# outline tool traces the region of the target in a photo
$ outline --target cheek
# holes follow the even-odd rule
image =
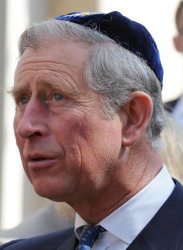
[[[16,141],[16,144],[19,150],[20,155],[23,161],[23,148],[24,150],[25,139],[24,139],[19,136],[18,135],[16,132],[16,130],[14,130],[15,137]]]
[[[65,157],[66,164],[70,169],[74,164],[75,168],[79,168],[81,164],[81,150],[82,146],[80,146],[84,143],[85,139],[85,135],[84,135],[82,126],[83,120],[81,117],[72,116],[68,116],[63,119],[60,119],[54,123],[50,131],[61,148],[63,149]]]
[[[17,115],[14,117],[13,127],[14,129],[14,134],[16,139],[17,145],[18,145],[21,140],[22,139],[18,136],[17,131],[18,125],[20,121]]]
[[[57,132],[55,133],[57,137],[60,140],[61,144],[63,139],[64,143],[64,144],[69,145],[73,145],[71,144],[75,141],[76,143],[78,139],[83,137],[84,139],[85,135],[85,132],[83,132],[87,130],[84,125],[85,123],[84,119],[75,115],[66,115],[68,116],[63,119],[61,119],[54,123],[54,128],[51,130]]]
[[[57,127],[57,131],[60,145],[64,149],[65,153],[65,159],[68,170],[74,172],[72,173],[77,173],[78,178],[82,177],[83,179],[83,175],[90,171],[88,166],[96,164],[96,158],[97,160],[96,154],[97,150],[95,149],[97,146],[95,143],[95,139],[93,134],[95,129],[91,122],[87,120],[84,116],[77,117],[69,117]],[[79,172],[79,177],[78,175]]]
[[[121,145],[121,141],[119,132],[114,125],[107,121],[103,120],[98,117],[95,119],[90,116],[88,117],[81,117],[78,119],[71,118],[60,126],[60,129],[58,129],[58,136],[60,131],[64,128],[62,135],[62,139],[63,147],[65,148],[66,154],[68,161],[74,160],[74,156],[78,155],[83,166],[84,165],[94,163],[94,162],[100,164],[106,157],[111,155],[114,148],[115,150],[115,158],[117,158]]]
[[[15,136],[16,136],[17,124],[18,126],[18,121],[16,117],[14,117],[13,126]]]
[[[23,147],[25,139],[21,138],[18,134],[17,132],[17,128],[18,124],[17,126],[18,122],[16,121],[14,121],[14,133],[16,141],[16,145],[17,145],[21,155],[22,155]]]

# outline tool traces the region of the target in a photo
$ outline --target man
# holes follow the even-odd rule
[[[178,35],[174,37],[173,41],[174,43],[175,48],[178,52],[183,53],[183,1],[181,1],[177,9],[175,17],[176,27],[177,27]],[[166,103],[165,104],[165,109],[170,112],[171,112],[172,115],[181,127],[183,127],[183,95],[182,93],[179,97]]]
[[[74,249],[117,249],[142,250],[183,249],[182,235],[183,231],[183,188],[178,182],[172,180],[161,159],[158,150],[160,143],[160,134],[164,122],[161,92],[163,73],[158,50],[152,37],[142,25],[132,21],[117,12],[113,12],[106,14],[81,12],[83,13],[72,13],[33,26],[23,33],[19,42],[20,58],[15,74],[15,82],[12,92],[16,105],[16,111],[14,125],[16,139],[25,171],[38,194],[55,201],[65,201],[75,209],[76,213],[75,229],[71,228],[48,235],[8,243],[0,248],[8,250],[47,249],[69,250]]]

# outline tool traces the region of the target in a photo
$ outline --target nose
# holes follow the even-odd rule
[[[19,112],[15,115],[14,122],[14,128],[16,136],[26,139],[30,138],[34,136],[43,136],[47,134],[48,130],[47,123],[47,119],[48,115],[45,109],[41,105],[41,104],[35,101],[30,100],[26,107],[25,107],[23,112]]]

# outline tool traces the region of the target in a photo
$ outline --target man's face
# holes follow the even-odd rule
[[[14,122],[14,129],[17,143],[25,171],[36,191],[39,195],[58,201],[76,199],[82,199],[88,197],[95,197],[96,193],[102,192],[111,181],[113,171],[119,163],[121,144],[121,136],[122,122],[118,115],[111,119],[105,119],[102,104],[99,95],[91,90],[85,80],[85,66],[90,54],[89,47],[72,43],[51,42],[38,50],[28,49],[26,50],[20,60],[15,75],[15,83],[13,92],[16,104],[16,112]]]

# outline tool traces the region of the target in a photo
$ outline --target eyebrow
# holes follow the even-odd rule
[[[26,85],[17,86],[13,86],[11,89],[11,90],[8,91],[9,95],[10,93],[11,95],[14,99],[18,96],[24,92],[25,92],[29,91],[29,87],[27,83]]]
[[[49,82],[44,80],[40,80],[37,84],[43,85],[47,87],[53,91],[57,91],[63,94],[67,97],[73,97],[77,95],[75,92],[67,91],[65,89],[60,83],[56,82]],[[30,88],[28,83],[26,84],[17,86],[13,86],[11,90],[7,92],[14,98],[14,99],[24,93],[30,92]]]

